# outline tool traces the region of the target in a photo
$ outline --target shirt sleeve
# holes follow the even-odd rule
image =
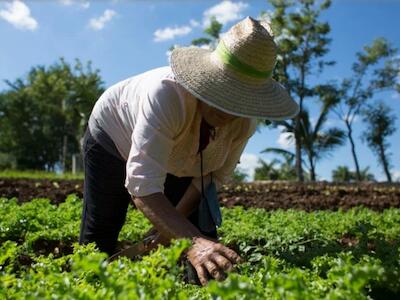
[[[166,176],[168,160],[174,144],[174,140],[179,134],[183,128],[185,119],[184,100],[178,94],[170,82],[165,83],[161,82],[143,97],[133,131],[132,136],[132,144],[126,166],[126,174],[125,186],[130,194],[135,197],[140,197],[159,192],[164,192],[164,184]]]
[[[257,125],[257,119],[248,119],[247,125],[245,125],[239,137],[238,137],[233,141],[231,149],[225,162],[222,167],[217,170],[213,172],[213,181],[215,181],[216,186],[217,190],[220,190],[221,186],[225,183],[229,181],[236,167],[239,162],[241,155],[244,149],[247,144],[249,139],[254,133],[256,129]]]

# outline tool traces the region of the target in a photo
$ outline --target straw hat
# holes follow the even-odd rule
[[[214,51],[192,47],[174,49],[171,55],[171,67],[178,83],[199,99],[214,107],[223,111],[237,116],[266,118],[272,120],[280,120],[294,117],[300,111],[297,103],[293,101],[285,89],[271,77],[276,62],[277,48],[269,31],[269,27],[250,17],[246,18],[232,27],[227,33],[223,34],[217,47]]]

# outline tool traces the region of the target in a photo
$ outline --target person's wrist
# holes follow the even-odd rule
[[[204,236],[200,235],[195,235],[197,236],[193,236],[191,239],[193,245],[194,244],[197,242],[199,241],[197,240],[204,238]]]
[[[199,236],[194,236],[191,238],[192,244],[195,244],[199,238]]]

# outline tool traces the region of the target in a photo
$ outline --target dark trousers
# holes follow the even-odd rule
[[[110,254],[114,253],[116,248],[119,233],[125,221],[128,206],[131,201],[131,197],[124,185],[126,174],[126,162],[107,152],[90,134],[89,130],[87,130],[84,137],[83,150],[85,178],[84,179],[84,200],[79,242],[84,243],[95,242],[99,249]],[[175,207],[191,183],[192,177],[177,177],[171,174],[167,174],[164,186],[164,194]],[[198,228],[198,209],[188,219]],[[206,235],[216,238],[216,232]]]

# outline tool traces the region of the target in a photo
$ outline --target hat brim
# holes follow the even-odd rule
[[[200,48],[191,47],[189,48],[180,48],[174,49],[171,55],[171,67],[177,81],[192,94],[204,102],[225,112],[242,117],[253,118],[264,118],[272,120],[281,120],[295,117],[299,111],[299,106],[289,95],[283,86],[271,78],[267,80],[262,84],[251,84],[243,81],[221,69],[211,61],[211,55],[212,51]]]

